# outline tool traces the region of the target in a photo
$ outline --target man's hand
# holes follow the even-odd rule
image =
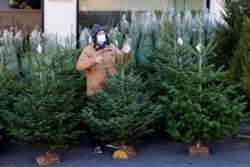
[[[103,59],[103,56],[100,55],[96,57],[95,61],[96,63],[100,63]]]

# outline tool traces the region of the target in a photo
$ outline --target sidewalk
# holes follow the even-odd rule
[[[137,151],[137,156],[127,160],[117,159],[113,159],[112,157],[114,149],[110,148],[106,148],[103,154],[94,154],[89,144],[89,140],[88,136],[84,136],[80,139],[80,143],[65,150],[58,151],[61,158],[61,164],[50,165],[47,167],[112,167],[110,166],[119,167],[250,167],[250,139],[238,138],[234,135],[230,140],[222,142],[216,141],[203,143],[204,146],[209,146],[210,153],[210,157],[188,157],[188,144],[183,142],[174,140],[165,134],[161,133],[156,133],[145,138],[143,143],[137,144],[134,146]],[[43,151],[31,146],[25,146],[14,144],[7,144],[0,147],[0,167],[38,167],[35,161],[36,156],[43,154]],[[250,134],[250,127],[243,127],[239,133],[242,134]]]

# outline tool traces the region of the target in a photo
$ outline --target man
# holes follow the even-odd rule
[[[90,102],[94,94],[104,90],[106,86],[106,81],[109,76],[113,76],[118,72],[115,66],[118,57],[125,59],[128,59],[130,56],[130,50],[126,46],[126,50],[122,51],[117,48],[114,44],[109,44],[108,36],[104,28],[97,24],[94,24],[90,30],[90,34],[92,38],[92,42],[87,47],[83,49],[76,65],[76,69],[80,72],[87,72],[87,95]],[[93,140],[92,145],[95,153],[102,153],[102,145],[104,144],[99,141]],[[113,148],[117,146],[111,145],[107,145]]]

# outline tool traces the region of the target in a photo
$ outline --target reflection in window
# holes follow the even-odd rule
[[[177,11],[183,11],[190,10],[195,12],[198,11],[203,11],[205,1],[199,0],[167,0],[169,1],[163,0],[157,0],[157,4],[155,1],[135,0],[102,0],[101,2],[96,0],[79,0],[79,24],[83,27],[88,27],[93,24],[96,23],[103,25],[107,25],[108,27],[117,25],[120,19],[122,18],[124,14],[127,16],[127,19],[130,19],[132,10],[138,11],[144,11],[151,10],[156,12],[157,17],[161,16],[162,11],[173,8]]]
[[[202,1],[203,0],[157,0],[157,4],[155,1],[135,0],[102,0],[101,2],[96,0],[79,0],[79,36],[83,38],[87,41],[87,32],[86,28],[88,28],[93,24],[97,23],[105,27],[107,31],[109,31],[118,27],[118,32],[122,32],[122,34],[126,34],[126,26],[121,26],[121,24],[125,24],[127,21],[130,25],[132,17],[140,23],[139,27],[143,30],[143,27],[149,23],[151,27],[154,22],[159,22],[163,15],[165,15],[168,17],[168,21],[172,24],[182,24],[181,18],[185,17],[189,17],[190,19],[199,17],[203,14],[203,10],[206,6],[206,0]],[[120,41],[124,40],[125,36],[122,36]],[[82,46],[86,45],[87,42],[85,42]],[[82,35],[85,33],[86,35]]]
[[[136,62],[136,66],[139,67],[148,63],[147,57],[151,55],[151,46],[161,46],[161,40],[159,37],[167,34],[172,37],[173,42],[179,39],[185,43],[186,43],[191,39],[194,41],[199,41],[200,37],[209,32],[209,24],[202,23],[205,19],[203,10],[207,5],[201,0],[157,0],[157,4],[155,1],[145,2],[145,0],[105,0],[96,4],[97,0],[80,0],[79,7],[79,22],[82,28],[79,40],[80,47],[82,48],[88,44],[90,39],[87,28],[96,23],[105,27],[108,32],[108,36],[110,41],[118,46],[120,49],[127,38],[131,39],[133,54]]]

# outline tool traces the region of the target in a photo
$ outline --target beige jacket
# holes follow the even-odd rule
[[[107,46],[102,50],[101,48],[97,51],[94,49],[92,43],[85,48],[84,48],[79,57],[76,65],[76,69],[80,72],[82,72],[86,71],[87,73],[87,96],[92,95],[96,92],[98,92],[104,90],[106,86],[106,82],[108,75],[114,76],[117,72],[117,71],[114,65],[116,64],[117,57],[122,57],[127,56],[131,54],[126,54],[119,50],[116,46],[112,44]],[[96,63],[94,58],[103,53],[103,59],[101,63]]]

